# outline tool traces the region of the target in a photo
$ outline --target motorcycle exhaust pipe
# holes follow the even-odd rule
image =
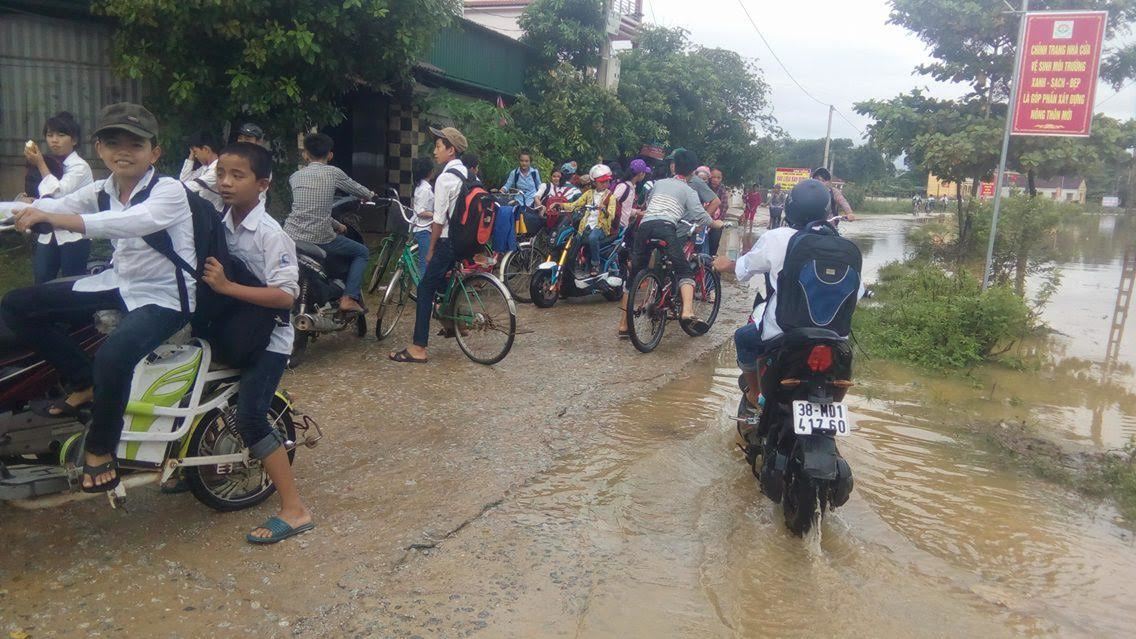
[[[293,319],[293,324],[296,329],[303,332],[312,333],[333,332],[341,329],[343,325],[331,318],[320,315],[314,315],[306,313],[296,315]]]

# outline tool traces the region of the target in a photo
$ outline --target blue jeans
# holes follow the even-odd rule
[[[342,235],[338,235],[330,242],[318,245],[330,255],[344,256],[351,260],[346,282],[344,294],[358,301],[362,300],[361,288],[363,275],[369,258],[369,250],[363,245]]]
[[[427,262],[427,255],[429,248],[432,234],[430,230],[415,231],[413,235],[418,246],[417,253],[419,265],[419,274],[420,278],[426,272]]]
[[[440,238],[424,274],[418,285],[416,314],[413,343],[425,349],[428,344],[430,321],[432,317],[435,294],[445,285],[445,276],[455,262],[455,255],[452,244],[449,238]]]
[[[58,245],[53,238],[50,244],[36,244],[33,261],[34,283],[41,284],[60,277],[67,277],[83,275],[87,274],[87,264],[91,249],[91,240],[83,239]]]
[[[242,370],[236,410],[236,423],[237,429],[251,456],[257,459],[265,459],[283,444],[284,438],[280,431],[272,427],[268,422],[267,415],[288,361],[288,355],[265,351],[258,355],[253,363]]]
[[[735,331],[734,338],[737,355],[737,364],[740,370],[747,372],[758,372],[758,361],[765,353],[765,348],[760,336],[760,324],[748,323]]]
[[[608,236],[603,230],[598,228],[585,229],[586,240],[589,248],[589,257],[592,268],[598,270],[601,264],[601,253],[600,248],[602,241]]]
[[[190,315],[155,305],[145,305],[128,312],[122,317],[117,328],[99,348],[92,362],[83,349],[58,322],[90,322],[91,315],[97,310],[125,310],[119,291],[77,292],[72,290],[74,281],[50,283],[11,291],[0,302],[0,317],[22,340],[59,371],[63,381],[72,391],[94,386],[94,402],[91,422],[86,438],[85,450],[96,455],[114,454],[120,439],[135,366],[155,348],[188,323]]]

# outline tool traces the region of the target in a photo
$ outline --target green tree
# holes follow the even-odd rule
[[[525,10],[517,23],[524,31],[522,41],[533,47],[541,57],[545,68],[550,69],[561,63],[567,63],[581,71],[599,66],[601,47],[607,36],[603,0],[533,0]]]
[[[732,51],[698,46],[690,42],[684,30],[645,26],[638,36],[635,49],[620,54],[621,74],[618,95],[623,104],[632,105],[633,129],[638,141],[661,143],[668,146],[684,146],[693,150],[707,163],[721,166],[730,181],[751,181],[762,176],[758,170],[766,163],[771,150],[757,141],[762,135],[780,133],[769,110],[769,88],[755,64]]]
[[[262,123],[271,134],[283,138],[314,125],[334,125],[344,118],[339,106],[344,95],[360,89],[380,90],[409,79],[413,63],[420,57],[438,29],[458,14],[460,3],[455,0],[344,0],[336,3],[323,0],[241,0],[178,2],[167,0],[96,0],[92,10],[117,21],[113,47],[116,67],[126,77],[143,80],[148,87],[148,103],[164,122],[185,127],[216,126],[227,119],[250,118]]]
[[[638,150],[637,139],[633,133],[631,113],[615,95],[567,63],[563,63],[556,68],[531,79],[527,97],[522,97],[513,108],[517,127],[530,137],[536,149],[557,162],[574,158],[586,167],[602,158],[611,159]]]

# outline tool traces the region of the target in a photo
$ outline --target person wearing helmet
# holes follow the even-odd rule
[[[757,360],[766,353],[768,344],[783,333],[776,321],[777,281],[784,264],[790,240],[798,231],[814,224],[827,224],[831,196],[828,186],[819,180],[809,179],[796,184],[786,199],[785,216],[788,225],[770,230],[760,236],[749,251],[735,260],[720,256],[714,260],[714,268],[720,272],[734,271],[739,282],[746,282],[758,275],[766,275],[766,299],[755,307],[752,317],[753,321],[735,331],[737,362],[747,383],[746,398],[751,408],[759,406],[760,383]]]
[[[248,142],[260,145],[262,144],[265,136],[263,129],[259,126],[253,123],[244,123],[238,131],[237,142]]]
[[[716,229],[725,225],[722,220],[712,220],[688,182],[698,163],[696,155],[689,150],[678,148],[669,157],[674,177],[657,181],[648,196],[647,207],[635,234],[632,252],[632,265],[629,275],[629,281],[647,266],[650,254],[647,243],[653,239],[665,241],[667,251],[678,279],[682,303],[680,322],[700,335],[709,330],[709,324],[694,315],[694,283],[692,269],[683,252],[683,244],[679,237],[680,231],[685,236],[688,226],[684,224],[679,228],[681,221],[697,225],[708,225]],[[628,337],[627,314],[628,295],[625,291],[621,307],[621,317],[618,334],[620,338]]]
[[[586,174],[593,186],[584,191],[583,195],[573,202],[561,206],[562,211],[570,213],[582,208],[586,208],[586,214],[581,217],[577,230],[588,246],[590,269],[590,276],[598,275],[601,262],[600,257],[600,245],[610,232],[616,216],[616,202],[609,188],[612,180],[612,171],[607,165],[597,164]]]

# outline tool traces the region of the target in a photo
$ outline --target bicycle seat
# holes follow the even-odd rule
[[[327,258],[327,253],[317,245],[313,243],[301,240],[295,240],[296,249],[299,254],[308,256],[321,261]]]

